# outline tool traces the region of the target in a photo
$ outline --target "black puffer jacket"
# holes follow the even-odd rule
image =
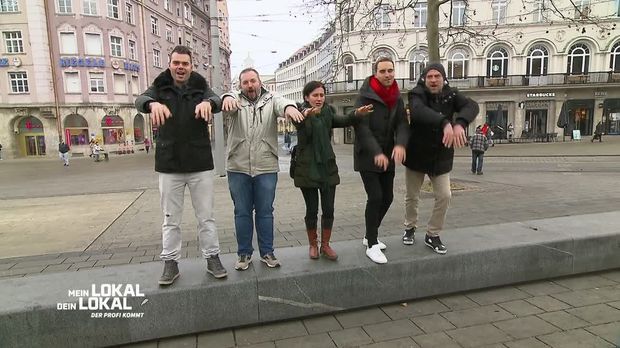
[[[369,82],[370,78],[366,78],[360,90],[360,94],[354,107],[358,108],[365,105],[372,104],[374,109],[369,115],[361,118],[359,122],[355,125],[354,162],[354,171],[383,172],[382,168],[378,167],[374,164],[374,157],[382,153],[386,155],[390,160],[387,171],[394,171],[395,166],[394,162],[391,158],[393,149],[395,145],[399,145],[406,146],[409,135],[406,118],[406,114],[402,97],[399,97],[398,101],[395,107],[390,110],[383,100],[371,89]]]
[[[156,172],[171,173],[183,173],[203,171],[214,169],[208,126],[204,119],[195,119],[195,109],[198,104],[206,100],[211,102],[213,114],[219,112],[221,107],[221,99],[215,95],[208,85],[207,81],[198,73],[192,72],[186,87],[182,89],[175,87],[170,71],[166,70],[158,76],[148,90],[136,99],[135,105],[139,112],[150,113],[148,102],[155,101],[164,104],[170,109],[171,117],[160,127],[156,145],[155,168]]]
[[[465,128],[475,119],[479,111],[478,103],[462,95],[455,89],[450,87],[445,79],[445,71],[440,64],[431,64],[422,74],[415,88],[408,92],[408,96],[411,122],[410,127],[410,135],[407,147],[405,166],[412,170],[425,173],[432,176],[442,175],[451,171],[453,165],[454,149],[445,147],[442,142],[443,134],[443,127],[448,123],[459,124]],[[431,68],[440,71],[444,77],[444,86],[440,94],[432,95],[425,85],[424,77]]]

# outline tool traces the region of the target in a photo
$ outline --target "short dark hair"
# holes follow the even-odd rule
[[[260,76],[257,70],[251,67],[247,67],[249,68],[244,68],[239,74],[239,80],[241,83],[241,75],[248,72],[252,72],[256,73],[257,76],[260,82]]]
[[[307,83],[304,87],[302,92],[303,96],[304,97],[308,97],[312,91],[313,91],[318,88],[322,88],[324,92],[326,91],[325,87],[323,83],[319,81],[312,81]]]
[[[169,56],[170,60],[173,53],[184,54],[189,55],[190,59],[190,62],[192,62],[192,56],[191,49],[188,47],[183,45],[179,45],[175,47],[174,47]]]
[[[391,62],[394,68],[394,62],[391,58],[386,56],[381,56],[383,57],[379,57],[373,65],[373,74],[375,74],[376,73],[378,68],[378,64],[382,62]]]

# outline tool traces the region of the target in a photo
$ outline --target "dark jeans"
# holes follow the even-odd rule
[[[322,215],[321,217],[322,221],[333,219],[334,215],[335,190],[337,186],[329,186],[324,189],[314,188],[301,188],[306,207],[306,212],[305,219],[306,223],[315,226],[318,218],[319,194],[320,193]]]
[[[472,153],[472,162],[471,171],[473,172],[480,173],[482,172],[483,162],[484,153],[483,151],[479,151],[473,150]]]
[[[360,173],[367,196],[367,202],[365,212],[366,234],[369,248],[373,245],[377,244],[378,229],[393,200],[393,186],[395,171],[390,171],[381,173],[364,171]]]
[[[251,256],[254,250],[252,245],[254,224],[256,228],[260,257],[273,253],[273,204],[275,196],[277,181],[277,173],[271,173],[261,174],[253,177],[243,173],[229,172],[228,177],[229,189],[234,205],[234,218],[238,249],[237,254]]]

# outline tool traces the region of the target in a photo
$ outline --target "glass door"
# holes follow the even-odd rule
[[[26,156],[42,156],[46,154],[45,141],[45,136],[25,136]]]

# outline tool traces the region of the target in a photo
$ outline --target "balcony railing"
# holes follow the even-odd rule
[[[560,86],[572,85],[620,83],[620,73],[604,72],[591,72],[586,74],[550,74],[542,76],[512,75],[501,77],[495,77],[477,76],[460,79],[449,79],[450,85],[462,89],[488,88],[489,89],[515,87]],[[358,91],[365,80],[354,80],[352,81],[337,81],[326,84],[327,92],[332,94]],[[417,80],[403,79],[395,79],[401,90],[409,90],[416,86]]]

